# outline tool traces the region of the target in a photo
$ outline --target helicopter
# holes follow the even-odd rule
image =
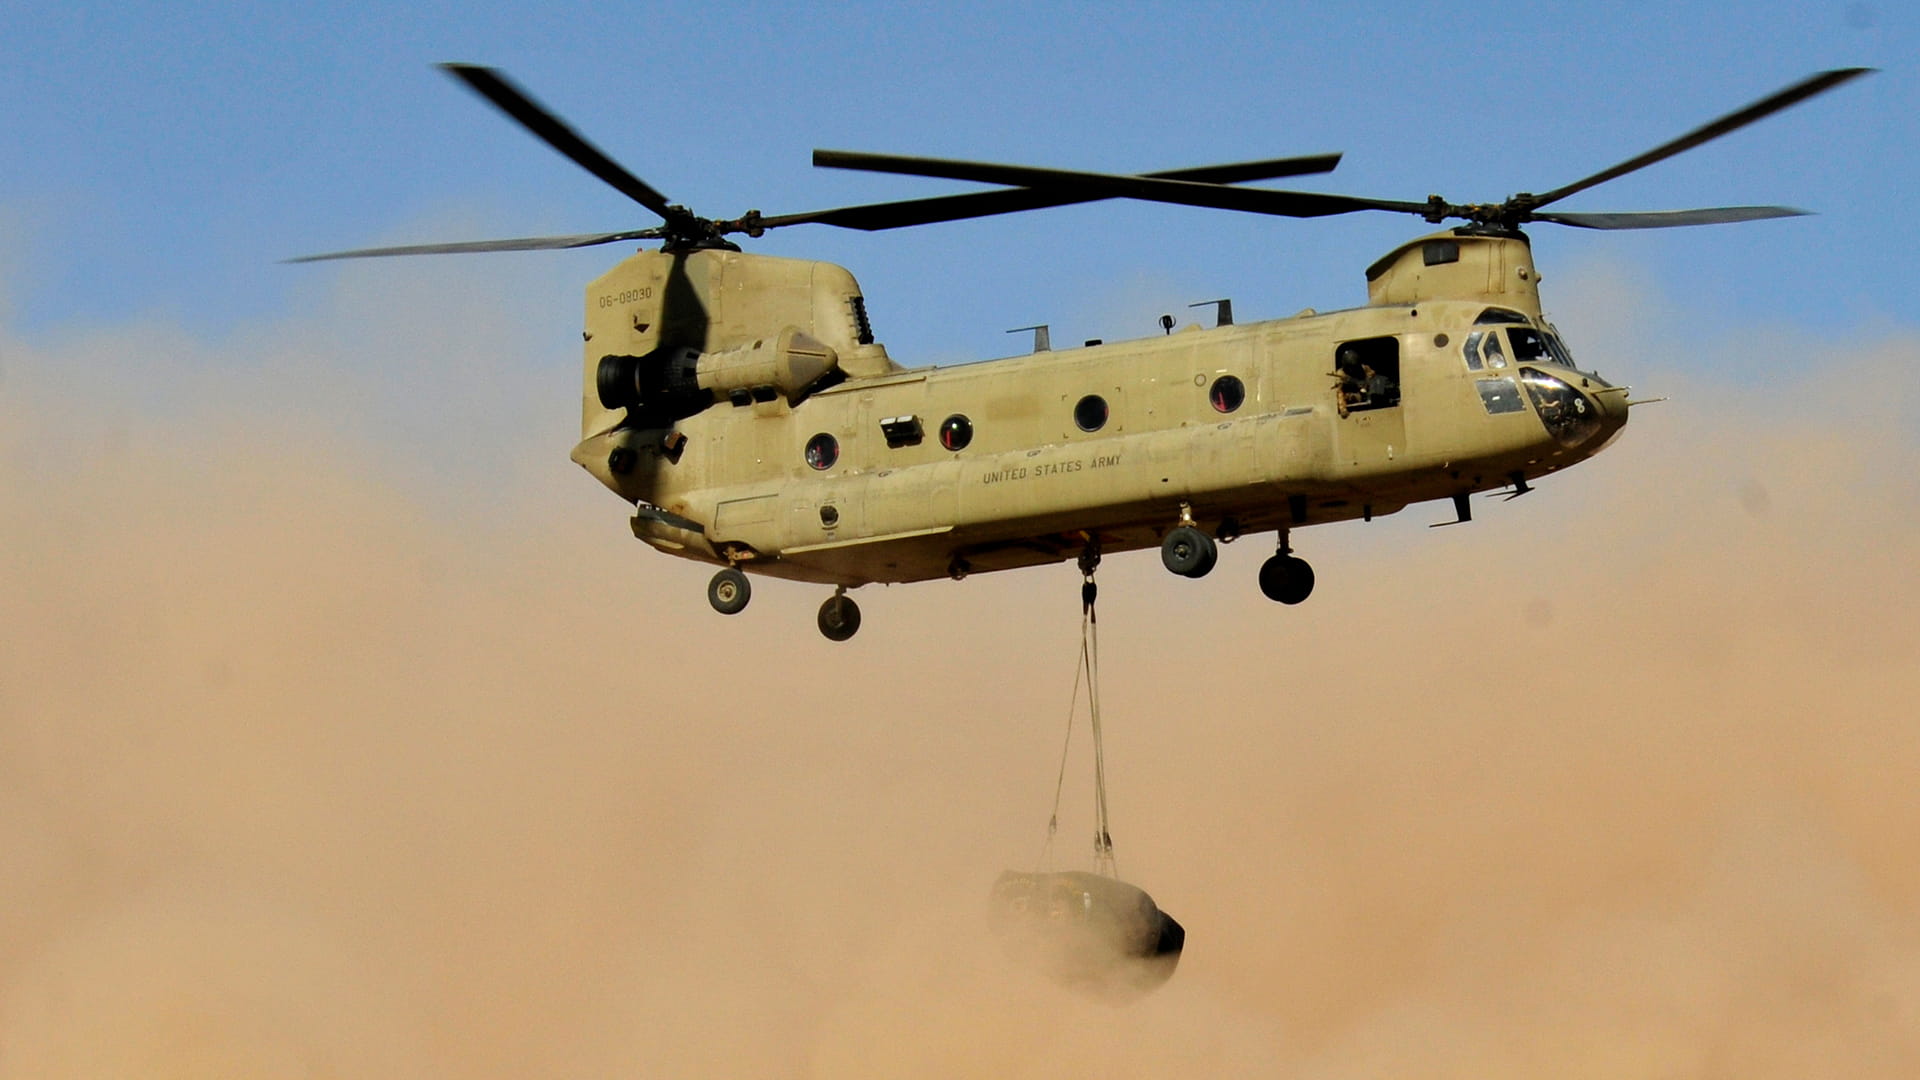
[[[630,231],[358,249],[288,260],[555,249],[653,240],[586,287],[581,437],[570,458],[633,507],[632,533],[658,551],[718,566],[706,590],[712,609],[731,616],[749,606],[752,574],[833,586],[816,619],[823,636],[845,642],[860,628],[860,610],[847,590],[1078,560],[1089,579],[1102,554],[1158,547],[1166,570],[1193,579],[1209,574],[1222,543],[1271,531],[1277,544],[1257,573],[1260,591],[1283,605],[1307,600],[1315,574],[1292,550],[1292,530],[1450,499],[1457,523],[1470,521],[1474,494],[1526,495],[1536,480],[1593,457],[1620,436],[1635,400],[1579,363],[1543,311],[1526,226],[1539,222],[1607,231],[1732,223],[1806,214],[1782,205],[1623,213],[1555,212],[1549,205],[1707,142],[1873,70],[1858,67],[1820,72],[1617,165],[1541,194],[1519,192],[1496,204],[1390,200],[1253,187],[1245,182],[1331,172],[1338,153],[1128,175],[828,150],[815,151],[814,165],[996,184],[993,190],[790,214],[707,219],[667,200],[493,68],[451,63],[441,67],[555,150],[655,214],[663,224]],[[876,338],[854,275],[830,263],[746,253],[728,237],[806,223],[874,231],[1122,197],[1295,218],[1378,210],[1461,224],[1406,241],[1367,267],[1365,306],[1236,324],[1229,299],[1214,301],[1214,323],[1126,341],[1054,349],[1044,326],[1025,355],[946,366],[902,367]]]

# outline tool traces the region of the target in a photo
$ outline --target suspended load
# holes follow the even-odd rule
[[[1007,872],[1000,876],[992,889],[990,923],[1008,956],[1037,969],[1063,985],[1111,999],[1124,1000],[1155,990],[1173,974],[1184,944],[1184,928],[1159,908],[1145,891],[1117,879],[1090,872]]]
[[[1037,872],[1006,871],[991,889],[990,924],[1008,956],[1071,988],[1120,1003],[1151,991],[1170,979],[1184,947],[1183,926],[1160,909],[1145,891],[1118,879],[1109,824],[1099,690],[1095,571],[1100,559],[1098,538],[1090,536],[1078,563],[1083,574],[1081,649],[1043,860],[1046,870]],[[1082,681],[1085,685],[1092,739],[1096,872],[1052,871],[1052,852]]]

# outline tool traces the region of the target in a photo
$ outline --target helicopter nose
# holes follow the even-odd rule
[[[1628,387],[1608,387],[1608,388],[1591,396],[1597,406],[1603,425],[1603,433],[1610,436],[1625,426],[1629,415]]]
[[[1589,455],[1598,453],[1612,444],[1620,435],[1627,423],[1630,410],[1628,387],[1610,387],[1590,395],[1595,405],[1600,425],[1596,433],[1596,438],[1589,440]]]

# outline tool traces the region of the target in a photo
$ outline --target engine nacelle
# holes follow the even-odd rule
[[[776,337],[759,339],[734,347],[703,354],[688,346],[667,346],[642,356],[606,355],[599,362],[596,381],[600,404],[609,409],[630,409],[638,414],[635,419],[664,425],[699,412],[722,398],[738,404],[784,396],[790,405],[798,404],[811,390],[841,374],[836,350],[793,327],[786,327]]]
[[[697,371],[698,387],[732,399],[743,393],[757,398],[770,389],[785,396],[790,406],[799,403],[811,389],[839,369],[837,353],[831,347],[790,326],[774,337],[700,356]]]

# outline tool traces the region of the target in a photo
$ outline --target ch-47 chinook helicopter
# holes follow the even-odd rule
[[[1597,229],[1637,229],[1750,221],[1805,213],[1772,205],[1629,213],[1546,212],[1548,205],[1716,138],[1869,71],[1850,68],[1819,73],[1634,158],[1543,194],[1518,193],[1499,203],[1410,202],[1234,186],[1244,181],[1331,171],[1338,154],[1129,176],[817,150],[814,164],[1008,185],[997,190],[775,216],[705,219],[672,202],[603,154],[493,69],[449,64],[445,69],[555,149],[663,219],[658,227],[623,232],[364,249],[301,259],[563,248],[655,239],[586,289],[582,438],[570,457],[634,507],[633,533],[660,551],[719,565],[707,593],[716,611],[740,613],[751,595],[744,571],[835,586],[817,621],[829,639],[851,638],[861,618],[846,589],[874,582],[910,582],[1078,559],[1089,572],[1101,553],[1158,547],[1169,571],[1198,579],[1214,567],[1218,542],[1275,531],[1278,551],[1260,567],[1259,588],[1276,602],[1299,604],[1314,588],[1311,567],[1291,552],[1291,529],[1394,512],[1412,503],[1451,499],[1458,522],[1470,520],[1470,496],[1495,490],[1524,495],[1532,481],[1598,454],[1627,423],[1629,392],[1580,367],[1543,313],[1524,225],[1541,222]],[[1214,328],[1052,351],[1041,328],[1030,355],[946,367],[902,368],[874,338],[856,279],[839,265],[744,253],[726,237],[808,222],[873,231],[1119,197],[1302,218],[1378,209],[1466,224],[1406,242],[1368,267],[1365,307],[1238,325],[1222,300]]]

